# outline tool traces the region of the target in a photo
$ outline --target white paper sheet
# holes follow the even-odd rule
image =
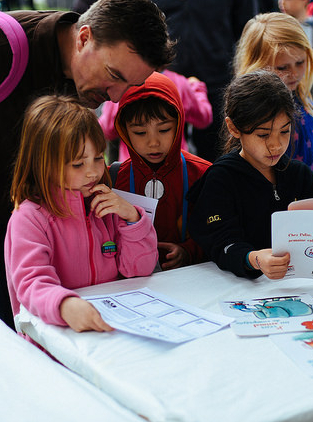
[[[92,303],[99,312],[104,320],[114,328],[130,333],[174,343],[180,343],[213,333],[226,326],[234,320],[232,318],[216,314],[180,303],[164,295],[154,292],[147,288],[135,290],[103,296],[84,296],[83,298]]]
[[[224,314],[236,319],[231,325],[236,334],[240,336],[260,336],[272,334],[278,334],[286,332],[292,332],[313,330],[313,299],[311,295],[305,294],[291,296],[233,300],[220,302],[220,305]]]
[[[120,190],[113,188],[112,190],[117,194],[122,197],[126,200],[133,205],[136,205],[142,207],[150,218],[152,222],[154,222],[155,214],[158,201],[157,199],[144,196]]]
[[[313,278],[313,210],[293,210],[291,211],[286,211],[276,212],[272,214],[272,249],[274,255],[279,256],[287,252],[290,252],[290,263],[285,278]]]

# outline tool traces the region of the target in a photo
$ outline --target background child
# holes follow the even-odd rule
[[[189,197],[191,201],[196,202],[189,223],[190,234],[203,248],[210,259],[222,269],[231,271],[238,276],[254,278],[263,274],[272,279],[282,278],[286,273],[290,257],[287,253],[281,257],[273,257],[271,249],[271,216],[273,212],[287,210],[288,204],[295,200],[313,197],[313,173],[304,163],[290,159],[284,154],[288,146],[294,122],[295,105],[290,91],[276,74],[264,71],[256,71],[238,77],[232,81],[225,93],[225,155],[218,159],[209,169],[204,177],[190,190]]]
[[[279,9],[284,13],[286,13],[296,18],[300,23],[310,42],[311,46],[313,45],[313,24],[312,17],[308,15],[308,10],[311,0],[279,0]]]
[[[159,199],[154,224],[157,232],[161,269],[170,269],[198,262],[202,256],[202,252],[186,231],[187,219],[189,211],[185,196],[188,189],[207,169],[210,163],[185,151],[181,152],[181,143],[184,124],[184,112],[182,102],[175,84],[168,78],[161,73],[155,72],[140,86],[130,88],[123,96],[120,102],[115,124],[118,134],[129,150],[130,158],[121,164],[117,176],[115,187],[119,189]]]
[[[172,71],[165,69],[162,73],[174,82],[180,95],[183,104],[185,115],[185,121],[198,129],[203,129],[209,126],[213,120],[212,107],[208,99],[206,84],[194,77],[187,78],[184,76]],[[118,139],[118,135],[114,126],[114,121],[120,104],[109,101],[103,104],[101,115],[99,119],[99,122],[104,132],[106,140],[112,141]],[[126,144],[122,142],[119,142],[119,149],[118,160],[123,161],[130,157]],[[182,149],[189,151],[189,147],[183,132],[182,137]]]
[[[247,23],[238,44],[234,62],[234,66],[236,75],[248,73],[257,69],[264,69],[271,70],[278,74],[293,93],[296,102],[301,111],[300,117],[296,121],[295,147],[293,158],[304,162],[313,168],[313,113],[311,91],[313,76],[313,57],[310,44],[299,22],[291,16],[286,14],[273,12],[268,14],[258,15]],[[291,155],[292,151],[288,149],[287,154]]]
[[[5,243],[5,258],[9,292],[14,316],[19,312],[20,303],[47,323],[59,325],[68,325],[76,331],[91,330],[101,331],[110,329],[93,306],[71,290],[116,279],[121,275],[125,277],[149,275],[154,269],[157,259],[156,235],[150,220],[140,207],[134,207],[114,193],[107,185],[110,179],[104,160],[105,141],[102,130],[94,113],[67,97],[46,96],[38,99],[29,107],[25,115],[18,158],[15,167],[11,193],[15,208],[9,222]]]

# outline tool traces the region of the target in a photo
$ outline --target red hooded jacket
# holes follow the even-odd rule
[[[147,183],[152,180],[158,180],[163,184],[164,192],[158,203],[154,222],[159,242],[168,242],[179,244],[190,254],[190,264],[201,262],[202,252],[198,245],[186,233],[186,240],[182,242],[183,183],[183,165],[181,155],[181,144],[185,121],[182,101],[175,85],[169,78],[159,72],[155,72],[148,78],[142,86],[132,87],[125,93],[120,101],[118,113],[115,120],[115,127],[121,139],[128,147],[130,158],[121,164],[116,179],[115,188],[130,192],[130,168],[132,162],[136,194],[145,195],[145,188]],[[163,164],[155,172],[132,147],[126,130],[119,122],[121,109],[134,101],[151,96],[156,96],[174,106],[178,114],[177,131],[170,150]],[[185,158],[188,177],[188,188],[192,186],[195,181],[199,179],[211,163],[200,158],[186,151],[182,151]],[[160,263],[165,262],[160,254]]]

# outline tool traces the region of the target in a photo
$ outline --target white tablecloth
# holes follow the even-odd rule
[[[313,381],[284,354],[275,345],[268,337],[250,338],[238,338],[229,327],[211,335],[178,346],[117,332],[109,333],[76,333],[70,329],[47,325],[22,308],[19,320],[20,327],[53,354],[59,360],[127,408],[153,422],[229,422],[313,421]],[[149,277],[129,279],[77,290],[81,295],[109,293],[145,287],[168,295],[178,300],[221,314],[217,301],[251,297],[292,295],[306,292],[313,294],[313,281],[302,279],[274,282],[263,276],[256,281],[241,279],[227,272],[220,271],[212,262],[154,274]]]
[[[83,422],[87,421],[98,422],[139,422],[143,420],[128,411],[91,384],[54,361],[36,347],[22,338],[0,321],[0,422]]]

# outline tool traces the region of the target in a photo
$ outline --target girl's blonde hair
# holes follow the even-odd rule
[[[102,129],[99,124],[95,113],[79,104],[77,100],[71,97],[50,95],[52,96],[43,96],[35,100],[26,110],[23,123],[20,148],[14,169],[13,180],[11,188],[11,198],[16,209],[26,198],[45,207],[53,214],[60,217],[71,215],[71,211],[65,199],[65,165],[70,162],[81,157],[83,153],[82,146],[88,136],[99,154],[104,153],[106,145]],[[106,182],[111,187],[111,181],[106,164],[102,182]],[[59,186],[61,190],[63,201],[56,202],[55,190]]]
[[[234,70],[236,75],[240,75],[260,69],[272,70],[278,53],[287,48],[293,47],[297,47],[306,52],[307,58],[307,62],[305,74],[298,86],[296,92],[303,104],[307,112],[313,115],[312,99],[310,91],[313,83],[313,53],[308,39],[298,20],[291,16],[284,13],[273,12],[257,15],[248,21],[245,26],[240,39],[237,45],[236,52],[234,59]]]

